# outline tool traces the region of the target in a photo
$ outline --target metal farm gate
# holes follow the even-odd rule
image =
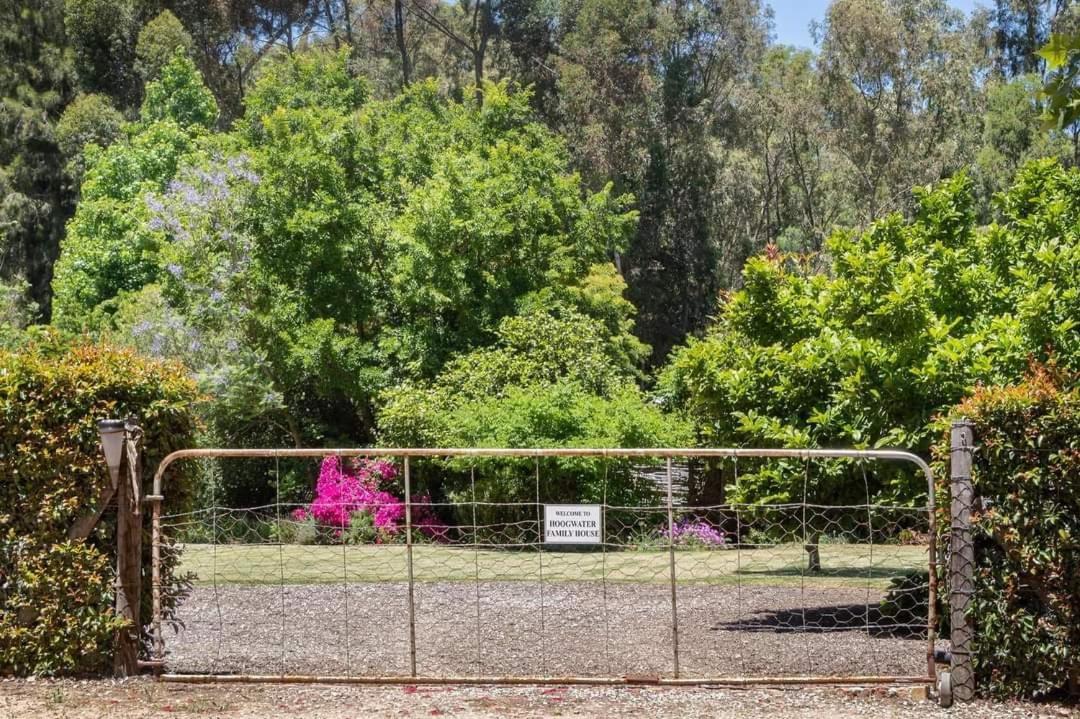
[[[152,660],[166,680],[493,683],[933,683],[935,671],[936,535],[932,474],[923,459],[904,451],[741,449],[190,449],[169,454],[156,470],[152,496]],[[672,502],[672,465],[690,460],[711,465],[717,480],[735,488],[749,476],[760,482],[784,478],[803,488],[798,501],[770,504]],[[227,487],[239,471],[264,482],[274,501],[236,508],[211,495],[193,512],[162,514],[161,503],[170,466],[193,461],[214,487]],[[352,514],[357,497],[322,498],[322,505],[286,501],[309,489],[320,472],[377,472],[394,487],[380,495],[374,482],[363,514]],[[927,480],[927,504],[918,507],[872,504],[869,477],[894,477],[913,470]],[[862,501],[840,505],[820,502],[821,477],[855,483]],[[377,522],[395,522],[401,531],[380,531]],[[163,583],[163,565],[182,581]]]

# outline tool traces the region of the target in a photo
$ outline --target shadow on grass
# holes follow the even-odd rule
[[[826,578],[830,577],[844,578],[889,579],[907,574],[913,569],[908,565],[882,566],[876,566],[871,569],[864,567],[843,567],[835,568],[823,567],[820,571],[810,572],[803,566],[790,565],[777,568],[753,569],[742,568],[735,570],[734,574],[757,576],[799,577],[804,575],[807,579]]]
[[[904,611],[896,615],[885,614],[877,604],[840,604],[834,605],[758,612],[736,621],[724,622],[711,626],[710,631],[727,631],[773,633],[819,633],[853,631],[868,633],[872,636],[913,639],[924,639],[926,635],[926,618],[925,611],[921,617],[915,612]]]

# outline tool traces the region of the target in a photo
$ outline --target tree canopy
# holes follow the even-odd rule
[[[669,402],[688,410],[705,445],[816,447],[907,447],[925,451],[936,437],[934,418],[980,384],[1000,384],[1022,377],[1029,361],[1054,357],[1066,368],[1080,369],[1077,323],[1080,313],[1080,240],[1075,221],[1080,211],[1080,172],[1042,160],[1023,168],[1015,185],[996,200],[998,220],[983,229],[976,226],[972,182],[964,175],[916,192],[919,207],[911,222],[896,214],[877,222],[865,232],[839,231],[827,243],[830,260],[828,273],[811,272],[802,258],[775,251],[749,260],[744,271],[744,287],[732,295],[708,334],[677,351],[660,379]],[[769,472],[742,480],[741,491],[755,501],[789,501],[801,487],[802,476]],[[909,501],[926,493],[920,479],[897,473],[883,476],[874,493],[889,501]],[[862,483],[836,481],[832,500],[863,492]]]

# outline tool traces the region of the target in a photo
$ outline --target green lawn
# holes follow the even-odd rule
[[[677,550],[676,569],[679,584],[730,584],[743,583],[828,586],[860,586],[887,587],[889,578],[916,569],[926,569],[926,548],[918,546],[841,544],[821,544],[822,572],[804,576],[807,556],[800,543],[739,550]],[[181,570],[196,573],[196,584],[277,584],[340,583],[345,576],[349,582],[405,581],[406,577],[406,547],[399,545],[352,546],[292,545],[216,545],[188,544],[183,547]],[[662,583],[669,580],[669,554],[664,550],[600,552],[531,552],[484,550],[436,545],[414,546],[414,579],[419,582],[454,581],[537,581],[542,566],[544,582],[599,581],[603,576],[610,582],[639,583]]]

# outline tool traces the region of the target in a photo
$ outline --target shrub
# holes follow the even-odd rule
[[[396,539],[404,531],[406,519],[405,502],[390,492],[398,475],[397,469],[391,462],[363,458],[344,464],[339,456],[329,456],[322,463],[313,501],[309,507],[296,510],[293,514],[295,520],[306,520],[309,516],[333,538],[348,543],[357,544]],[[430,506],[429,497],[420,495],[412,497],[412,524],[420,537],[440,538],[446,534],[446,527],[435,515]]]
[[[978,228],[970,181],[961,175],[916,192],[917,210],[909,222],[897,215],[882,219],[864,232],[838,231],[827,241],[828,272],[816,272],[808,258],[771,251],[746,263],[741,288],[730,295],[708,333],[674,352],[658,383],[671,402],[692,416],[701,443],[706,446],[847,447],[902,446],[924,454],[937,439],[934,418],[964,398],[975,386],[1011,383],[1022,379],[1028,356],[1045,359],[1049,348],[1070,369],[1080,370],[1080,222],[1080,172],[1046,160],[1026,165],[1009,191],[997,197],[997,221],[985,228]],[[729,498],[738,502],[783,503],[800,497],[804,483],[799,473],[778,471],[783,463],[769,463],[760,470],[744,472]],[[919,475],[904,467],[880,465],[869,478],[871,495],[877,503],[921,503],[927,491]],[[831,505],[866,501],[857,464],[837,465],[835,473],[817,476],[817,500]]]
[[[979,684],[996,695],[1038,696],[1062,690],[1080,695],[1080,388],[1052,366],[1039,366],[1019,385],[979,389],[957,407],[953,415],[973,420],[976,448],[972,473],[975,501],[972,516],[976,558],[975,589],[968,615],[976,630],[975,668]],[[942,482],[939,525],[948,528],[948,486]],[[947,438],[935,448],[939,466],[944,471],[949,447]],[[938,471],[939,478],[950,474]]]
[[[0,350],[0,674],[58,674],[100,670],[109,664],[112,635],[120,622],[113,612],[115,514],[105,513],[87,540],[69,540],[68,531],[75,519],[96,506],[100,490],[109,480],[100,448],[96,421],[104,417],[138,416],[145,431],[143,447],[146,468],[152,468],[170,451],[190,444],[195,425],[189,409],[195,390],[178,366],[147,361],[130,352],[99,345],[68,345],[45,333],[18,350]],[[191,487],[181,469],[171,474],[166,489],[166,512],[187,506]],[[178,591],[181,580],[175,573],[175,552],[166,552],[172,559],[163,566],[165,584]],[[144,537],[145,571],[149,574],[149,536]],[[149,617],[149,591],[145,595],[143,617]],[[166,598],[176,598],[177,591],[167,591]]]
[[[723,547],[726,543],[726,538],[724,532],[713,525],[706,520],[698,518],[687,518],[675,522],[670,531],[664,534],[669,534],[674,545],[694,548],[703,547],[707,548],[716,547]]]

